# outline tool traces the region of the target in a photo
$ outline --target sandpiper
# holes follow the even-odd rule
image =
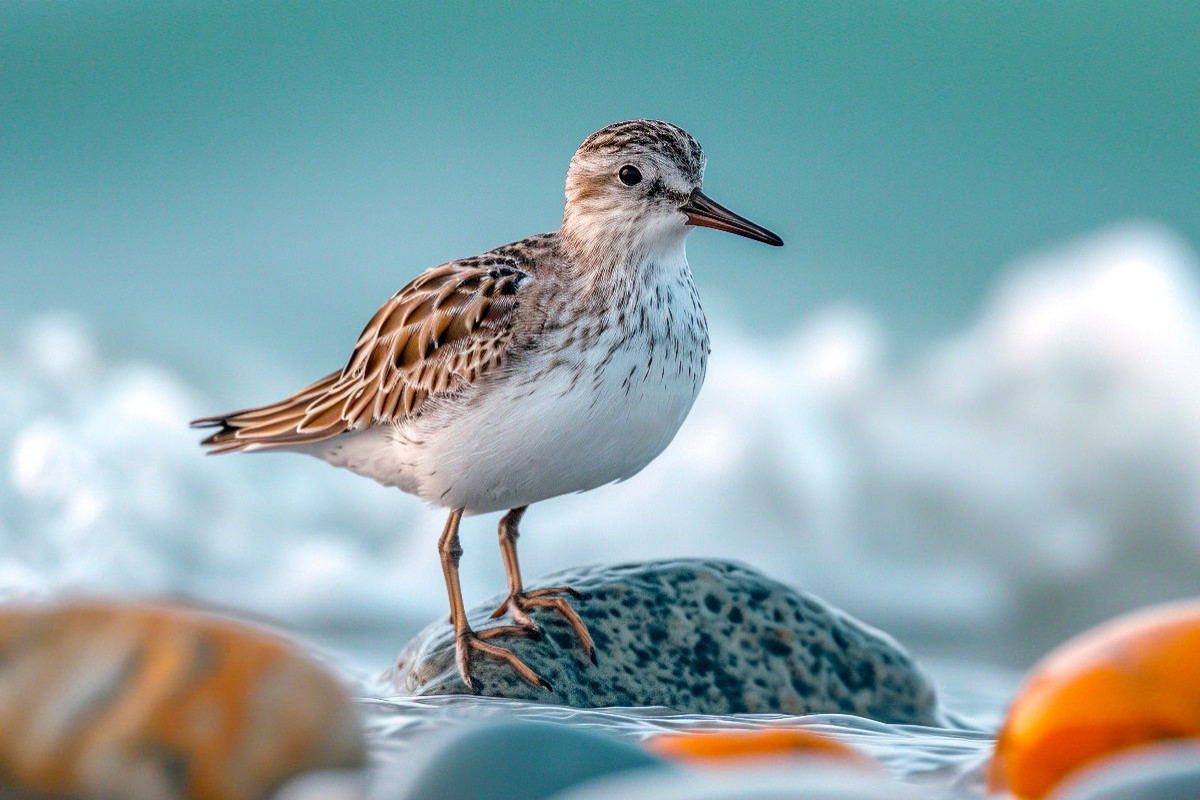
[[[664,450],[688,415],[705,376],[710,338],[686,255],[685,240],[692,226],[714,227],[778,247],[781,238],[716,203],[700,191],[706,159],[698,142],[678,126],[655,120],[632,120],[607,126],[588,137],[570,159],[562,228],[427,270],[395,294],[369,321],[345,366],[277,404],[196,420],[193,426],[220,428],[203,442],[213,454],[271,449],[306,453],[449,509],[439,548],[455,632],[457,669],[471,690],[470,659],[473,650],[506,660],[526,681],[548,688],[548,683],[510,651],[486,641],[505,634],[541,635],[529,609],[552,608],[569,620],[594,663],[594,646],[584,623],[562,595],[579,596],[569,586],[525,590],[515,549],[520,520],[529,504],[564,494],[592,489],[633,476]],[[492,618],[509,613],[514,624],[474,631],[468,624],[458,579],[460,517],[503,510],[499,534],[509,593]]]

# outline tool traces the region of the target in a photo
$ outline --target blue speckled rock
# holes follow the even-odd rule
[[[536,608],[532,614],[548,634],[541,642],[520,636],[489,640],[509,648],[553,685],[553,692],[526,684],[505,664],[477,653],[472,658],[473,673],[487,695],[583,707],[616,706],[663,706],[690,713],[847,713],[888,722],[937,724],[935,693],[930,682],[894,640],[808,594],[795,591],[743,565],[731,562],[683,560],[580,568],[540,578],[529,587],[569,584],[584,594],[584,599],[570,601],[586,622],[595,641],[599,665],[589,662],[568,624],[557,613]],[[446,621],[427,626],[401,653],[391,677],[399,693],[413,695],[467,693],[454,667],[452,630]],[[508,622],[487,620],[503,597],[497,596],[469,610],[470,623],[477,629]]]

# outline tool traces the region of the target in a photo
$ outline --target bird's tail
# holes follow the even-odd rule
[[[220,428],[201,442],[202,446],[208,447],[210,455],[308,444],[328,439],[348,429],[348,424],[340,419],[321,420],[324,424],[302,425],[313,402],[324,397],[340,377],[341,372],[334,372],[293,395],[275,404],[194,420],[189,424],[195,428]]]

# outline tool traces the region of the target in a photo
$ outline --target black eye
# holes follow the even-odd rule
[[[632,186],[637,184],[642,180],[642,176],[639,170],[632,165],[626,165],[620,168],[618,175],[621,182],[628,186]]]

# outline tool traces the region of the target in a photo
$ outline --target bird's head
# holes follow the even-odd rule
[[[776,246],[783,244],[777,235],[715,203],[701,191],[705,162],[702,148],[690,134],[673,124],[652,120],[632,120],[607,126],[588,137],[573,156],[567,176],[563,232],[568,239],[600,256],[606,251],[636,249],[651,251],[677,249],[693,225],[723,230]]]

